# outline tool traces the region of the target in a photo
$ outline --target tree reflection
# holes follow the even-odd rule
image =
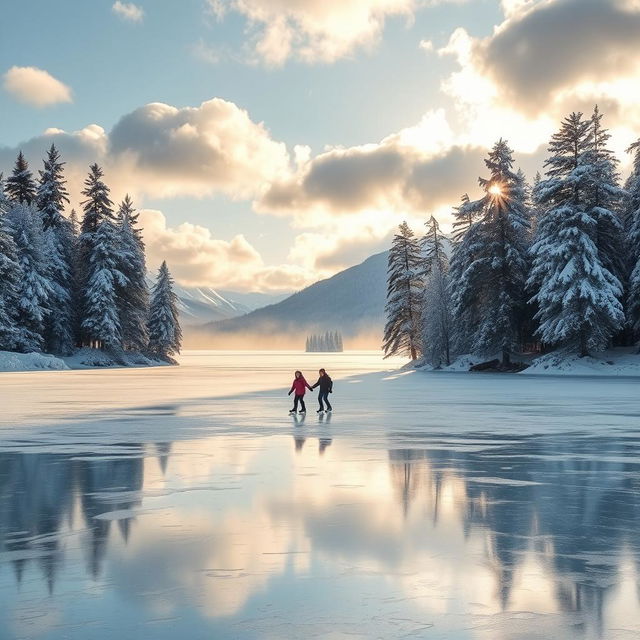
[[[62,560],[61,542],[64,532],[72,529],[74,512],[77,505],[85,524],[89,572],[96,578],[100,573],[113,521],[95,517],[106,512],[121,511],[125,514],[130,510],[140,505],[143,482],[145,447],[140,444],[115,445],[116,451],[106,456],[39,453],[0,453],[0,550],[5,551],[13,566],[18,583],[28,562],[38,562],[51,593],[53,591],[57,569]],[[123,539],[127,542],[134,519],[133,514],[117,518],[117,526]],[[170,447],[167,443],[155,444],[161,468],[165,469]]]
[[[422,448],[389,450],[390,476],[405,519],[415,501],[432,514],[434,526],[438,524],[438,510],[443,482],[462,482],[463,491],[457,493],[453,504],[466,534],[486,532],[487,542],[485,559],[495,576],[498,597],[503,609],[508,608],[517,572],[521,570],[527,554],[532,552],[553,580],[555,599],[560,610],[568,613],[585,612],[599,634],[603,626],[603,611],[607,596],[618,583],[622,550],[630,550],[637,565],[640,555],[640,503],[637,492],[638,474],[636,439],[588,438],[573,436],[534,436],[500,441],[492,434],[492,444],[465,452],[465,446]]]

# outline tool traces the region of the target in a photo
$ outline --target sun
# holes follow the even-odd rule
[[[496,184],[493,184],[489,189],[489,193],[490,193],[495,196],[499,196],[502,195],[502,189],[500,185]]]

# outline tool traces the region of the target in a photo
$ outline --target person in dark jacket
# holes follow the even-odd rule
[[[318,397],[319,403],[319,408],[317,413],[323,413],[325,409],[323,402],[326,403],[326,411],[332,411],[332,407],[328,399],[329,393],[332,393],[333,387],[332,379],[326,372],[324,368],[319,369],[319,376],[318,380],[310,389],[314,389],[319,386],[319,393]]]
[[[295,391],[294,400],[294,406],[289,413],[292,414],[296,413],[299,403],[301,406],[300,413],[306,413],[306,407],[304,401],[304,395],[307,387],[312,392],[312,388],[306,381],[301,371],[295,371],[293,383],[288,395]]]

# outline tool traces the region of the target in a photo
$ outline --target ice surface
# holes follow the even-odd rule
[[[382,362],[377,354],[211,353],[186,353],[181,367],[0,374],[0,637],[37,639],[178,638],[441,638],[446,640],[623,639],[639,637],[640,448],[637,382],[632,379],[465,375],[414,371],[396,375],[397,362]],[[294,369],[301,368],[309,380],[324,365],[335,380],[334,414],[315,415],[315,394],[307,395],[308,416],[289,418],[287,393]]]

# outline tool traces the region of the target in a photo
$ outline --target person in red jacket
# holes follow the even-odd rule
[[[294,400],[294,407],[290,410],[290,414],[296,413],[299,403],[301,407],[300,413],[306,413],[306,407],[304,401],[304,395],[307,387],[311,392],[312,389],[303,376],[301,371],[295,371],[293,383],[288,395],[295,391]]]

